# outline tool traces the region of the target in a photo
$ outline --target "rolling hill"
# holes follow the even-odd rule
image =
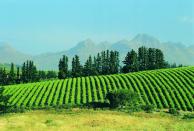
[[[101,76],[95,76],[76,78],[71,78],[63,80],[53,80],[34,83],[14,85],[6,86],[4,94],[8,94],[13,96],[8,100],[12,105],[20,107],[39,108],[44,108],[47,106],[57,106],[70,105],[80,105],[93,102],[104,102],[105,100],[106,93],[112,90],[123,89],[127,89],[136,92],[139,96],[141,104],[152,104],[159,108],[170,108],[168,107],[176,108],[182,110],[188,110],[190,111],[194,109],[194,67],[184,67],[182,68],[168,69],[164,69],[149,71],[138,72],[136,73],[120,74]]]

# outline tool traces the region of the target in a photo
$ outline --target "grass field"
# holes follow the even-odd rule
[[[109,130],[154,130],[161,131],[165,130],[172,131],[176,130],[179,131],[190,131],[194,130],[194,119],[188,120],[182,119],[181,116],[173,116],[169,114],[163,112],[147,113],[142,112],[131,114],[121,112],[104,110],[96,110],[98,111],[83,109],[73,109],[71,110],[62,110],[57,112],[53,110],[40,110],[32,111],[24,113],[11,114],[1,115],[0,118],[0,130],[3,131],[9,130],[20,131],[32,130],[30,131],[52,130],[56,131],[61,130],[69,131],[76,130],[85,130],[83,131],[100,130],[106,131]]]

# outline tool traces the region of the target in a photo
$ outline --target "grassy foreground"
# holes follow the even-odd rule
[[[114,111],[103,110],[93,111],[95,110],[77,109],[71,110],[63,110],[59,111],[49,110],[41,110],[31,111],[24,113],[19,113],[13,114],[13,113],[0,116],[0,131],[12,130],[17,131],[21,131],[32,130],[30,131],[53,130],[55,131],[60,130],[69,130],[67,131],[76,130],[106,130],[158,130],[178,130],[183,131],[181,130],[187,131],[194,130],[194,119],[187,120],[183,119],[179,116],[173,116],[169,114],[160,112],[152,113],[146,113],[142,112],[131,114],[131,115],[126,113]]]

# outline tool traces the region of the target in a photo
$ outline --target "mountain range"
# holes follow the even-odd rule
[[[80,59],[82,63],[87,59],[89,55],[96,55],[97,53],[107,49],[112,50],[116,50],[120,52],[120,58],[121,62],[125,57],[126,53],[132,49],[137,50],[139,46],[144,46],[148,47],[157,48],[161,49],[164,52],[165,58],[169,63],[173,63],[175,62],[178,64],[190,65],[194,65],[194,45],[190,46],[185,46],[185,45],[181,43],[167,42],[162,42],[156,38],[152,36],[145,34],[137,34],[133,39],[129,40],[124,39],[115,43],[111,43],[106,41],[97,44],[93,41],[89,39],[80,42],[74,47],[68,50],[65,50],[61,52],[51,53],[45,53],[38,55],[34,55],[36,56],[25,54],[23,53],[18,51],[7,43],[0,43],[0,63],[9,63],[13,62],[16,64],[20,65],[25,61],[28,59],[33,60],[36,65],[38,69],[47,70],[57,70],[58,64],[59,59],[63,56],[61,55],[66,55],[69,57],[69,61],[71,64],[71,58],[76,54],[80,56]]]

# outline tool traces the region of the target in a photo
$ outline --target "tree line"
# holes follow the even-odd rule
[[[100,75],[115,74],[119,72],[119,52],[115,51],[111,51],[107,50],[108,51],[102,51],[102,52],[97,54],[97,56],[92,57],[91,54],[85,62],[84,65],[81,64],[80,59],[78,55],[75,55],[72,59],[71,64],[71,70],[69,70],[68,65],[68,58],[65,54],[63,57],[59,62],[59,69],[58,78],[60,79],[64,79],[68,77],[76,77],[85,76]]]
[[[37,69],[33,61],[29,61],[24,62],[21,68],[14,65],[14,63],[11,63],[11,67],[10,70],[6,70],[6,68],[0,68],[0,85],[18,84],[21,83],[36,82],[47,79],[57,78],[57,73],[54,71],[45,71],[37,70]]]
[[[0,85],[16,84],[23,83],[32,82],[36,82],[47,79],[51,79],[56,78],[63,79],[71,77],[91,76],[98,75],[105,75],[121,73],[137,72],[138,71],[151,70],[165,68],[174,68],[184,66],[182,65],[170,64],[166,61],[165,60],[163,52],[159,49],[153,48],[148,48],[141,46],[143,47],[138,48],[138,51],[132,50],[127,53],[124,59],[120,65],[119,53],[118,51],[114,51],[110,50],[103,51],[94,56],[90,55],[84,63],[85,64],[81,64],[79,55],[75,55],[70,62],[71,62],[71,67],[70,69],[69,62],[69,58],[65,55],[59,60],[58,69],[58,74],[54,71],[49,71],[37,70],[36,66],[33,61],[27,60],[27,61],[23,63],[22,67],[15,67],[14,63],[11,63],[11,67],[9,71],[8,71],[4,68],[0,68]]]
[[[140,71],[149,70],[159,69],[163,68],[167,68],[168,66],[168,62],[165,61],[163,52],[159,49],[152,48],[140,47],[138,50],[138,52],[136,52],[133,50],[132,50],[129,52],[127,54],[124,61],[123,60],[124,65],[122,69],[122,72],[125,73]]]
[[[94,57],[90,56],[88,57],[83,66],[80,62],[80,59],[78,55],[76,55],[72,58],[71,65],[72,68],[70,70],[68,65],[69,61],[69,58],[65,55],[60,59],[59,63],[59,67],[58,78],[60,79],[64,79],[70,77],[93,76],[91,75],[105,75],[121,73],[137,72],[138,71],[150,70],[166,68],[175,68],[177,67],[176,63],[171,65],[166,61],[165,60],[163,52],[159,49],[153,48],[147,48],[143,46],[139,48],[137,52],[133,50],[129,51],[126,56],[124,60],[123,62],[122,60],[123,66],[120,65],[119,54],[119,52],[110,50],[103,51],[99,53],[95,56]],[[179,67],[181,66],[183,65],[179,65]]]

